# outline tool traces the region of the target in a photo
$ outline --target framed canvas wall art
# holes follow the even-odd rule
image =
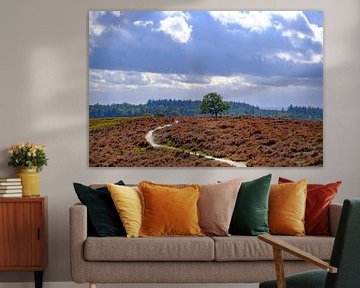
[[[310,167],[323,165],[323,13],[319,11],[89,11],[89,167]]]

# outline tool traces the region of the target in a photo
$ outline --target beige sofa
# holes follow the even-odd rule
[[[259,282],[275,278],[275,273],[271,246],[266,244],[251,236],[209,237],[164,237],[142,238],[110,237],[88,237],[87,230],[87,207],[81,204],[77,204],[70,208],[70,229],[71,273],[73,281],[80,283],[90,283],[91,288],[96,287],[96,283],[240,283]],[[279,236],[285,240],[326,261],[330,259],[333,243],[342,206],[337,204],[331,204],[330,211],[331,237],[307,236],[302,237],[286,236]],[[310,264],[297,260],[290,255],[284,254],[286,274],[299,272],[313,268]]]

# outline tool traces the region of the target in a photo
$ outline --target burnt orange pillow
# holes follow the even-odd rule
[[[305,234],[304,220],[305,216],[306,198],[307,191],[306,190],[307,180],[304,179],[297,182],[281,184],[275,184],[271,185],[269,197],[269,228],[271,234],[289,235],[302,236]]]
[[[305,223],[305,234],[310,235],[329,236],[329,226],[330,228],[329,219],[329,207],[332,201],[336,195],[339,187],[342,181],[338,181],[338,182],[326,184],[307,184],[307,198],[306,202]],[[278,183],[292,183],[293,181],[285,178],[279,177]]]
[[[197,204],[200,194],[200,189],[199,185],[189,185],[177,186],[157,184],[143,180],[138,187],[141,192],[142,202],[142,222],[140,230],[140,236],[188,236],[192,235],[199,236],[204,236],[198,223],[199,221]]]

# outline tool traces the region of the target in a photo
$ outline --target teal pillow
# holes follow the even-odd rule
[[[233,235],[251,235],[255,236],[262,233],[269,233],[268,220],[268,204],[270,184],[272,174],[267,175],[249,182],[243,182],[240,187],[230,225],[229,233]]]

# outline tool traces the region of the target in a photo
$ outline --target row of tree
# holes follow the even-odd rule
[[[202,101],[198,100],[176,100],[172,99],[158,100],[150,100],[145,104],[140,104],[136,105],[127,103],[106,105],[96,104],[89,106],[89,118],[114,117],[132,117],[149,115],[152,116],[197,116],[203,114],[211,115],[217,117],[220,115],[241,116],[243,115],[263,117],[283,117],[296,119],[323,120],[323,110],[319,108],[291,106],[287,109],[278,110],[262,109],[257,106],[250,105],[245,103],[228,101],[225,102],[219,94],[215,93],[209,93],[204,96]]]

